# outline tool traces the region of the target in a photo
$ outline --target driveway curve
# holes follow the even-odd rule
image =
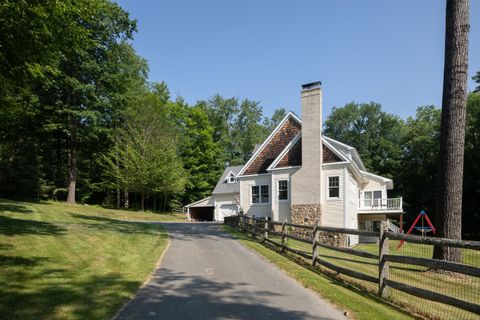
[[[264,258],[249,250],[227,233],[222,231],[219,224],[209,223],[162,223],[167,229],[171,238],[171,243],[161,262],[160,266],[154,273],[150,280],[137,294],[134,298],[118,315],[116,319],[196,319],[345,319],[343,313],[302,286]]]

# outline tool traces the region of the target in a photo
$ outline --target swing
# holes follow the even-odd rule
[[[406,234],[409,235],[413,230],[413,229],[417,230],[421,232],[424,238],[426,234],[431,231],[435,234],[436,230],[425,211],[421,209],[421,211],[414,221],[412,225]],[[401,248],[405,241],[401,240],[397,247],[397,250]],[[421,226],[416,226],[416,225],[421,218]],[[424,226],[424,220],[427,222],[428,226]]]

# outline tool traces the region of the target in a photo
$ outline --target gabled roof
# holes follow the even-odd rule
[[[268,146],[289,120],[293,120],[300,125],[300,130],[294,134],[290,134],[286,139],[281,140],[280,145],[283,149],[270,153],[269,156],[275,156],[272,158],[262,159],[262,164],[261,171],[256,173],[265,173],[271,170],[288,167],[298,167],[301,163],[301,120],[294,114],[289,112],[261,145],[255,148],[254,152],[250,159],[240,171],[237,176],[248,175],[247,169]],[[393,180],[367,172],[359,154],[355,148],[329,137],[322,135],[322,141],[324,156],[324,163],[346,163],[355,175],[361,179],[371,179],[384,182],[389,189],[393,188]],[[325,158],[326,153],[329,158]]]
[[[292,139],[292,140],[279,155],[275,160],[269,167],[267,171],[280,168],[301,166],[302,161],[301,148],[301,132]],[[343,153],[330,144],[327,140],[322,137],[323,157],[323,163],[346,162],[350,161]]]
[[[282,151],[298,133],[301,129],[301,121],[296,115],[291,112],[289,112],[282,120],[262,144],[254,153],[238,174],[240,176],[245,175],[266,173],[269,166],[278,156]]]
[[[336,140],[323,135],[322,137],[326,140],[338,150],[342,152],[345,156],[354,162],[359,168],[361,170],[365,171],[366,169],[356,149],[356,148],[353,147],[343,143]]]
[[[235,193],[239,193],[240,191],[239,183],[238,182],[232,183],[228,183],[227,178],[230,173],[232,173],[236,176],[238,176],[238,174],[243,167],[244,166],[229,166],[227,167],[226,167],[221,177],[217,183],[212,193],[213,194]]]
[[[209,207],[214,205],[214,202],[212,196],[209,196],[209,197],[202,199],[192,203],[185,206],[185,208],[196,207]]]
[[[387,189],[393,189],[393,180],[388,178],[383,177],[366,171],[360,171],[362,175],[366,176],[367,177],[372,180],[376,180],[385,183],[387,187]]]

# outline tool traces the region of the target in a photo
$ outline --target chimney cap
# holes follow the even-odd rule
[[[319,81],[314,82],[305,84],[302,85],[302,91],[312,90],[315,89],[319,89],[321,86],[321,82]]]

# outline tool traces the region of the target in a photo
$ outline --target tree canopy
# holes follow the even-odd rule
[[[131,42],[136,31],[136,21],[116,3],[106,0],[67,0],[23,1],[3,0],[0,5],[0,33],[2,37],[0,48],[0,185],[0,196],[25,199],[56,199],[116,206],[127,203],[131,206],[167,210],[192,202],[210,194],[226,165],[244,165],[256,144],[261,143],[287,114],[286,108],[277,108],[270,117],[266,117],[261,103],[247,98],[227,97],[217,94],[208,99],[189,104],[180,97],[172,99],[166,83],[149,83],[148,78],[148,64],[132,47]],[[324,134],[357,148],[367,168],[372,172],[394,179],[393,195],[403,195],[408,220],[423,207],[434,217],[437,191],[440,132],[440,109],[434,106],[420,106],[414,116],[404,119],[384,111],[376,102],[360,103],[353,102],[341,107],[335,107],[325,121]],[[473,78],[478,86],[468,96],[466,113],[465,168],[463,210],[463,233],[465,238],[480,239],[480,232],[474,228],[480,221],[478,210],[480,195],[480,137],[480,70]]]

